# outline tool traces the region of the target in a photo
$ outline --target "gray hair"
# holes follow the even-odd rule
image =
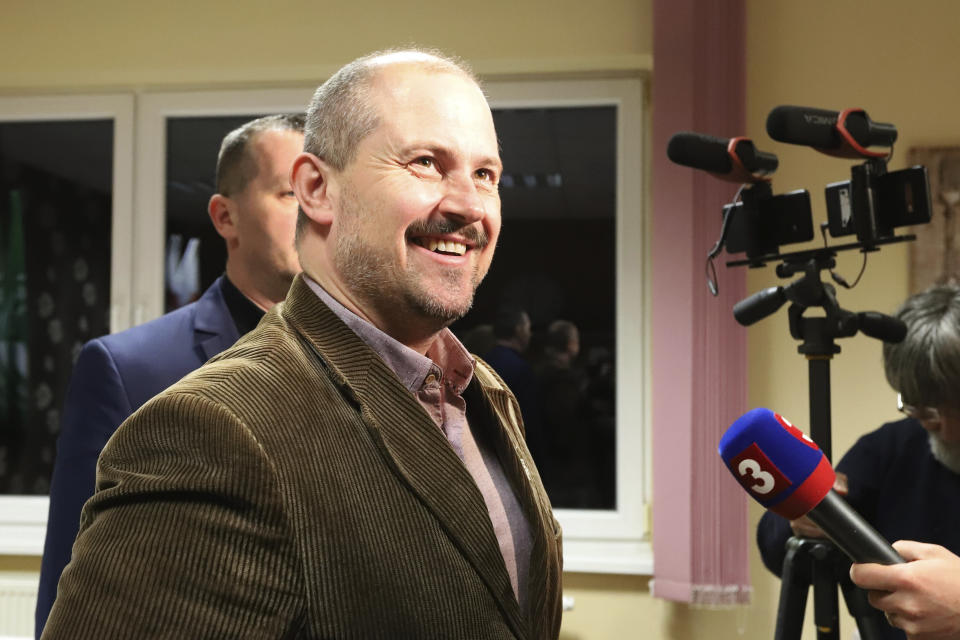
[[[250,150],[252,141],[263,132],[274,130],[283,131],[287,130],[300,133],[304,131],[306,116],[302,113],[296,114],[280,114],[261,117],[246,123],[228,133],[224,138],[218,155],[216,171],[216,192],[227,197],[243,191],[247,184],[256,177],[259,165]]]
[[[304,150],[320,158],[337,171],[342,171],[354,159],[358,144],[380,125],[380,116],[370,98],[372,82],[383,68],[392,64],[410,64],[431,72],[461,74],[480,86],[479,81],[465,62],[434,49],[400,48],[374,52],[346,64],[316,90],[307,109]],[[308,220],[301,209],[298,215],[297,236],[298,241]]]
[[[907,327],[906,337],[900,344],[883,343],[884,372],[890,385],[901,393],[906,403],[920,406],[941,407],[958,407],[957,393],[960,388],[960,286],[952,283],[933,286],[908,298],[896,313],[896,317],[904,321]]]

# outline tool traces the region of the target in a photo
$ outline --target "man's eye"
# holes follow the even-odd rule
[[[484,169],[479,169],[474,173],[478,178],[485,181],[494,182],[496,181],[495,175],[492,170]]]
[[[295,197],[295,192],[291,190],[283,193],[283,196],[286,197]]]
[[[433,168],[435,165],[434,159],[430,157],[421,157],[414,160],[414,164],[416,164],[426,168]]]

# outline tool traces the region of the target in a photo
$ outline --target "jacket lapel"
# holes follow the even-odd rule
[[[202,356],[202,361],[208,360],[223,351],[237,341],[239,335],[223,296],[221,286],[223,275],[210,286],[196,303],[194,321],[194,345]]]
[[[361,416],[391,469],[436,518],[451,540],[483,580],[517,637],[527,638],[528,634],[504,564],[483,497],[472,478],[440,430],[382,359],[330,311],[298,275],[281,311],[304,336],[345,394],[359,405]]]

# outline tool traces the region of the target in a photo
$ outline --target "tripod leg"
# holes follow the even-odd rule
[[[889,628],[887,621],[881,612],[870,605],[865,591],[857,587],[850,581],[848,572],[844,572],[839,578],[840,586],[849,612],[856,622],[862,640],[879,640],[883,637],[883,630]]]
[[[800,640],[802,633],[802,628],[810,582],[810,558],[803,552],[801,539],[793,537],[787,541],[787,551],[783,564],[781,578],[781,586],[774,640]]]
[[[813,554],[815,558],[812,569],[814,600],[814,619],[817,630],[818,640],[837,640],[839,636],[839,609],[836,577],[831,566],[825,561],[829,548],[824,545],[822,549],[814,549]]]

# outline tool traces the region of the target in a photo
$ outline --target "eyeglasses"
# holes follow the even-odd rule
[[[921,406],[916,406],[904,403],[901,394],[897,393],[897,407],[900,412],[911,418],[921,421],[936,421],[940,420],[940,413],[937,408]]]

